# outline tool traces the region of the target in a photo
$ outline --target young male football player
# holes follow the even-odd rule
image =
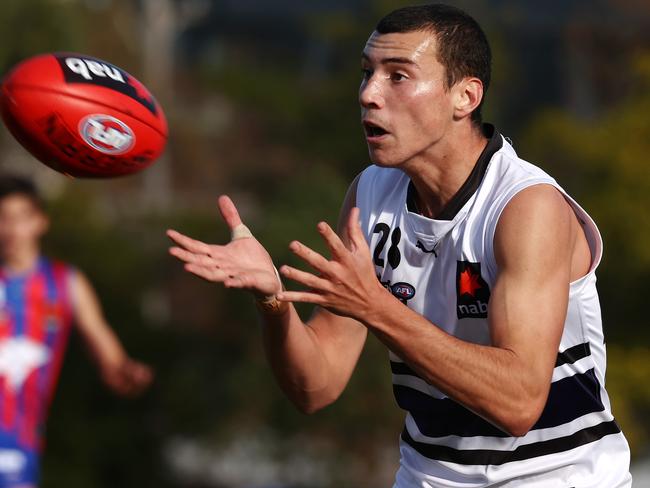
[[[0,488],[36,488],[38,481],[40,452],[45,421],[64,355],[69,334],[74,326],[86,343],[105,384],[119,395],[137,395],[151,383],[153,373],[148,366],[130,359],[103,316],[98,299],[88,279],[78,270],[67,264],[44,257],[41,253],[40,240],[48,229],[49,223],[43,204],[32,183],[19,177],[0,177]]]
[[[263,322],[263,335],[268,359],[279,382],[290,399],[304,412],[315,412],[338,398],[353,372],[369,330],[388,347],[396,401],[407,413],[400,442],[401,464],[394,486],[398,488],[470,487],[603,488],[631,487],[628,444],[612,415],[604,384],[605,350],[594,274],[602,255],[601,239],[593,220],[544,171],[521,159],[493,126],[481,124],[481,107],[490,79],[491,52],[482,29],[468,14],[454,8],[439,4],[399,9],[381,19],[362,50],[361,115],[372,164],[353,181],[343,205],[338,235],[323,221],[316,226],[332,254],[329,259],[294,240],[289,248],[315,270],[315,274],[283,265],[281,275],[306,286],[306,291],[283,291],[270,256],[244,226],[228,197],[219,198],[222,216],[233,231],[233,240],[225,246],[207,245],[170,230],[169,236],[179,244],[171,253],[186,262],[186,269],[205,279],[254,292]],[[290,302],[308,302],[320,305],[313,317],[304,323]]]

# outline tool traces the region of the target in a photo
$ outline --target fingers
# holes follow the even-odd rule
[[[350,251],[340,238],[326,222],[321,222],[317,225],[317,229],[323,238],[332,256],[333,260],[340,263],[345,262],[349,255]],[[311,266],[325,275],[329,275],[331,270],[331,262],[315,251],[297,241],[293,241],[289,247],[291,251],[306,262]],[[352,226],[354,221],[356,228],[352,232],[350,239],[355,239],[355,249],[362,245],[365,241],[358,222],[358,209],[353,209],[348,226]],[[351,231],[347,230],[348,234]]]
[[[349,214],[346,230],[349,240],[354,250],[368,248],[368,244],[362,231],[359,219],[359,207],[353,207]]]
[[[134,362],[130,368],[129,373],[130,379],[133,385],[138,389],[143,389],[149,386],[153,379],[153,373],[152,369],[148,366],[142,363]]]
[[[204,266],[196,264],[186,264],[184,268],[187,271],[207,281],[221,283],[227,288],[253,289],[255,281],[249,274],[227,269],[229,270],[219,269],[214,267]]]
[[[276,295],[276,297],[279,301],[288,302],[295,302],[310,303],[314,304],[321,305],[325,304],[325,298],[321,295],[317,293],[312,292],[290,291],[284,291]]]
[[[136,396],[142,393],[151,383],[153,379],[153,373],[150,367],[144,364],[135,361],[129,360],[122,369],[122,377],[120,381],[121,394],[128,396]]]
[[[231,230],[236,228],[238,225],[242,224],[242,222],[238,212],[234,204],[230,198],[225,195],[223,195],[218,198],[218,206],[221,214],[224,220]]]
[[[331,288],[331,282],[307,272],[285,265],[278,270],[285,277],[308,287],[314,290],[326,291]]]
[[[226,195],[219,196],[218,203],[219,209],[224,220],[231,230],[231,241],[246,238],[252,238],[254,237],[250,230],[242,222],[238,212],[232,200]]]
[[[334,231],[328,224],[324,222],[320,222],[317,226],[318,231],[324,239],[327,246],[331,253],[333,258],[339,260],[345,256],[349,252],[339,237]]]
[[[211,256],[204,254],[199,254],[190,252],[182,248],[178,247],[173,247],[169,249],[169,253],[175,257],[186,263],[195,264],[205,266],[210,266],[219,267],[219,262]]]
[[[191,253],[180,248],[174,247],[169,250],[170,254],[176,257],[185,263],[185,270],[194,274],[210,282],[221,282],[229,286],[224,282],[232,277],[235,272],[233,267],[222,261],[218,260],[211,256]]]
[[[329,261],[321,255],[298,241],[294,241],[290,243],[289,248],[294,254],[302,259],[313,268],[326,275],[329,267]]]
[[[211,256],[192,253],[177,247],[172,247],[168,252],[185,263],[185,270],[186,270],[204,279],[213,282],[221,282],[227,287],[245,287],[250,285],[248,278],[242,279],[243,274],[234,267]]]
[[[254,238],[252,233],[247,226],[246,227],[242,222],[235,227],[231,229],[231,241],[248,238]]]
[[[210,246],[207,244],[184,235],[176,231],[169,229],[166,234],[169,238],[177,244],[183,248],[187,250],[195,253],[206,254],[206,255],[210,253]]]
[[[225,271],[221,269],[214,267],[205,266],[198,264],[187,263],[184,267],[185,270],[199,277],[211,282],[222,282],[225,286],[225,281],[231,276]]]
[[[105,383],[116,393],[123,396],[132,397],[141,393],[150,385],[153,380],[153,371],[148,365],[126,358],[121,364],[113,365],[102,373]]]

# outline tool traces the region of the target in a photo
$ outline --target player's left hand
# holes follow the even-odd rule
[[[386,291],[377,278],[369,247],[362,232],[359,222],[359,209],[355,207],[350,212],[347,224],[343,230],[343,239],[339,237],[327,223],[321,221],[316,228],[323,238],[331,254],[331,259],[327,259],[307,246],[297,241],[290,242],[290,250],[317,271],[318,275],[303,271],[287,265],[282,266],[279,271],[285,277],[308,287],[308,291],[284,291],[276,296],[280,301],[305,302],[316,304],[340,315],[351,317],[363,322],[379,301],[385,299]]]
[[[135,397],[142,393],[149,387],[152,382],[154,377],[152,368],[145,364],[127,357],[116,364],[107,368],[102,371],[102,377],[107,386],[118,395],[128,397]]]

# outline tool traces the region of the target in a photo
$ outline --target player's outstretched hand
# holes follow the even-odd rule
[[[125,357],[118,363],[104,369],[102,373],[102,377],[107,386],[118,395],[129,397],[136,397],[149,387],[154,377],[153,370],[147,365],[127,357]]]
[[[322,306],[338,314],[351,317],[363,322],[368,315],[385,296],[386,291],[377,279],[369,248],[359,224],[359,209],[355,207],[350,212],[342,240],[327,223],[321,222],[316,226],[332,255],[329,260],[298,241],[291,242],[289,249],[319,273],[313,274],[285,265],[280,268],[280,273],[285,277],[308,287],[308,291],[283,291],[276,296],[280,301],[307,302]]]
[[[186,270],[200,277],[212,282],[221,283],[228,288],[246,289],[260,296],[271,296],[281,291],[281,284],[276,272],[271,258],[267,251],[243,224],[236,208],[231,199],[225,195],[218,198],[219,209],[224,220],[231,230],[232,240],[224,245],[211,245],[191,238],[173,230],[168,230],[167,235],[177,246],[171,247],[169,253],[184,262]]]

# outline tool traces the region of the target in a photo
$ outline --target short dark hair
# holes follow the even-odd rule
[[[491,52],[487,38],[480,26],[470,15],[457,8],[442,4],[431,4],[400,8],[388,14],[380,20],[375,29],[379,34],[396,33],[403,33],[417,31],[430,31],[435,35],[437,42],[437,59],[444,67],[446,71],[446,77],[445,81],[447,90],[467,75],[480,79],[483,85],[484,95],[479,106],[471,113],[472,121],[477,124],[481,124],[481,108],[491,79]]]
[[[32,181],[22,177],[13,175],[0,175],[0,200],[12,195],[21,195],[27,197],[40,211],[45,211],[45,207],[44,202],[39,193],[35,185]]]

